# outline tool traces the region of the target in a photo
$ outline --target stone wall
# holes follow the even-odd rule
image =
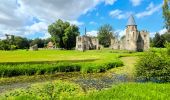
[[[76,39],[76,50],[84,51],[87,50],[98,49],[99,47],[99,42],[97,38],[96,37],[92,37],[84,35],[85,36],[77,36]]]

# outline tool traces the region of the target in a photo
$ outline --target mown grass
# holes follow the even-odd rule
[[[109,69],[123,65],[123,63],[119,58],[119,54],[110,52],[109,50],[95,50],[83,52],[70,50],[71,51],[59,50],[52,50],[32,51],[23,51],[19,50],[21,51],[1,51],[0,54],[2,54],[3,58],[4,59],[0,59],[0,73],[1,77],[6,77],[24,75],[33,75],[37,74],[38,75],[42,74],[46,74],[58,72],[72,72],[79,71],[83,73],[98,72],[104,72]]]
[[[35,100],[43,100],[41,99],[50,100],[57,100],[55,99],[64,100],[168,100],[170,99],[169,94],[170,88],[170,84],[166,84],[146,83],[124,83],[117,85],[115,85],[111,88],[99,91],[96,90],[85,92],[77,85],[69,82],[55,81],[53,82],[49,82],[38,84],[33,85],[29,88],[25,89],[19,89],[15,90],[5,93],[1,94],[1,98],[5,100],[7,99],[10,100],[10,99],[21,100],[25,99],[30,100],[34,99]]]
[[[72,100],[168,100],[170,99],[169,94],[170,88],[170,84],[164,84],[148,83],[123,83],[125,84],[116,85],[118,86],[113,86],[112,88],[105,90],[104,90],[97,92],[89,93],[88,95],[76,97],[73,97]]]

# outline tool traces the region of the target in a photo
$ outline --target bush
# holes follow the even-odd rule
[[[165,45],[165,46],[167,49],[167,53],[170,57],[170,43],[167,42]]]
[[[162,52],[163,53],[158,53],[150,51],[148,52],[143,56],[140,59],[137,63],[136,66],[136,74],[138,81],[145,81],[162,82],[170,82],[170,59],[167,55],[166,53]]]

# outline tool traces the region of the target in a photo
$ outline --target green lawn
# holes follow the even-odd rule
[[[50,82],[35,84],[31,85],[31,87],[27,89],[19,89],[15,90],[5,93],[1,94],[1,98],[5,100],[23,100],[25,99],[30,100],[34,99],[35,100],[43,100],[41,99],[48,100],[57,100],[55,99],[62,100],[168,100],[170,99],[169,94],[170,88],[170,84],[166,84],[146,83],[124,83],[117,85],[113,85],[113,87],[108,89],[100,90],[102,91],[97,91],[93,90],[88,92],[84,92],[78,85],[68,82],[56,81],[52,82]]]
[[[79,71],[87,73],[88,72],[103,72],[109,69],[123,65],[123,63],[119,58],[122,53],[113,52],[112,50],[92,50],[84,52],[82,52],[74,50],[45,50],[33,51],[19,50],[17,51],[0,51],[0,73],[2,77],[5,76],[9,76],[28,75],[41,74],[59,72],[68,72]]]
[[[164,84],[148,83],[124,83],[126,84],[122,84],[115,86],[112,87],[112,88],[104,90],[98,92],[94,92],[89,94],[85,96],[81,96],[73,99],[84,100],[168,100],[170,99],[169,94],[170,96],[169,90],[170,92],[170,84]]]
[[[71,61],[91,60],[96,60],[94,61],[101,60],[105,60],[109,58],[110,59],[114,58],[118,56],[116,53],[112,54],[113,53],[109,53],[109,50],[102,50],[96,51],[98,50],[92,50],[84,52],[73,50],[47,50],[31,51],[22,50],[18,50],[16,51],[0,51],[0,62],[23,62],[40,61]]]
[[[105,73],[98,73],[104,75],[121,74],[127,74],[131,78],[133,78],[135,67],[134,65],[137,60],[137,57],[143,55],[143,52],[138,53],[125,51],[119,51],[113,50],[106,49],[102,50],[94,50],[83,52],[71,50],[70,51],[60,50],[50,50],[28,51],[21,50],[15,51],[0,51],[0,55],[2,55],[0,59],[0,70],[1,76],[8,76],[25,75],[43,74],[48,73],[55,72],[79,71],[84,72],[97,72],[108,71]],[[170,100],[169,94],[170,88],[170,83],[163,84],[153,83],[141,83],[129,82],[116,84],[109,88],[102,89],[101,91],[93,89],[89,91],[85,91],[77,84],[70,82],[69,80],[65,81],[52,80],[49,82],[45,82],[41,83],[33,84],[28,88],[24,89],[19,89],[11,91],[7,91],[6,93],[2,93],[0,99],[9,100],[21,100],[25,99],[30,100],[34,99],[35,100],[40,100],[45,99],[49,100],[54,99],[65,100],[69,99],[70,100]],[[5,83],[6,80],[12,81],[22,76],[17,77],[7,78],[2,78],[1,82]],[[161,49],[154,49],[157,53]],[[35,73],[31,74],[31,73],[35,71]],[[26,78],[30,76],[24,76]],[[116,67],[121,66],[123,67]],[[121,65],[124,64],[124,66]]]

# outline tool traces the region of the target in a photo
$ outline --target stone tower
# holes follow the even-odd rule
[[[126,28],[126,45],[125,46],[126,50],[129,50],[136,51],[137,47],[137,43],[136,45],[139,33],[137,29],[137,26],[133,16],[131,15],[128,20]]]

